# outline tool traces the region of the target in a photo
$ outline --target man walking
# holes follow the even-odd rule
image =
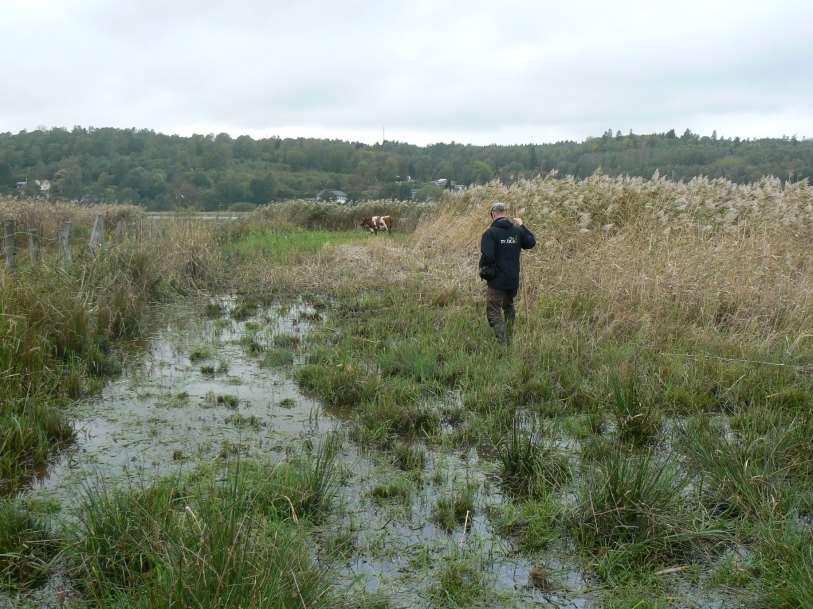
[[[479,266],[479,276],[487,282],[487,318],[498,340],[506,345],[510,342],[515,316],[514,300],[519,286],[521,249],[529,249],[535,246],[535,237],[523,224],[521,218],[508,219],[508,207],[503,203],[498,201],[493,203],[490,209],[491,225],[484,233],[481,239],[481,254]]]

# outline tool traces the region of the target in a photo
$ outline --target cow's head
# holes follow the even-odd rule
[[[374,232],[376,228],[371,217],[363,217],[360,222],[360,226]]]

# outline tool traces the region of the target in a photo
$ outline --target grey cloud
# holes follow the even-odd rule
[[[813,7],[805,0],[785,0],[768,4],[754,0],[674,3],[584,0],[562,3],[526,1],[453,3],[449,2],[233,2],[73,0],[54,4],[53,11],[32,8],[32,3],[1,2],[0,44],[8,84],[0,94],[0,130],[16,130],[41,125],[128,125],[180,132],[195,130],[287,134],[297,129],[311,135],[375,138],[382,124],[397,138],[425,142],[443,139],[480,142],[580,138],[613,127],[641,132],[672,127],[715,128],[739,135],[763,135],[761,125],[800,135],[813,135],[813,111],[807,102],[813,92],[813,79],[807,75],[813,52],[807,29],[813,18]]]

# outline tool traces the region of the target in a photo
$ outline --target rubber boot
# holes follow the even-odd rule
[[[508,336],[506,325],[504,321],[498,321],[492,326],[497,339],[501,344],[507,345],[509,341]]]
[[[514,311],[515,310],[511,309],[505,312],[505,317],[506,333],[507,343],[511,343],[513,338],[513,334],[516,316]]]

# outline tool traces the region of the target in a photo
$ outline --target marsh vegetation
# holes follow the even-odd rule
[[[161,300],[194,301],[197,314],[219,341],[190,343],[171,379],[194,377],[212,393],[210,409],[229,440],[196,451],[168,445],[155,450],[182,452],[183,477],[160,472],[139,486],[111,478],[70,509],[83,525],[67,527],[58,505],[53,518],[36,491],[3,500],[2,585],[24,595],[61,571],[73,580],[77,597],[100,607],[137,600],[147,607],[165,594],[191,605],[219,596],[217,585],[236,586],[234,608],[283,591],[295,606],[508,606],[642,607],[809,607],[813,599],[811,424],[813,400],[813,270],[808,245],[813,235],[813,192],[808,185],[765,180],[751,186],[699,179],[684,183],[598,176],[579,181],[542,178],[505,187],[493,184],[446,197],[409,234],[372,236],[327,225],[312,231],[297,224],[297,208],[255,214],[240,224],[196,234],[207,255],[207,270],[180,253],[171,270],[135,242],[110,247],[108,258],[83,261],[68,273],[24,268],[3,279],[5,321],[10,369],[4,390],[14,399],[2,415],[15,424],[3,451],[6,490],[18,491],[58,444],[72,441],[72,401],[98,390],[98,379],[124,343],[149,331],[151,304]],[[515,341],[506,348],[490,338],[474,268],[488,203],[504,199],[534,228],[540,245],[525,257]],[[267,419],[245,382],[291,382],[320,404],[296,425],[322,431],[265,442],[282,419]],[[166,412],[188,412],[199,394],[173,381],[158,400]],[[301,414],[299,393],[266,398],[263,408]],[[187,583],[216,565],[232,578],[193,590]],[[66,320],[47,313],[55,293],[77,303]],[[233,300],[193,299],[194,290],[235,293]],[[257,564],[294,564],[290,580],[283,569],[259,576]],[[68,327],[80,338],[63,348],[56,340]],[[202,455],[220,456],[219,467],[198,467]],[[216,548],[235,548],[227,566]]]

